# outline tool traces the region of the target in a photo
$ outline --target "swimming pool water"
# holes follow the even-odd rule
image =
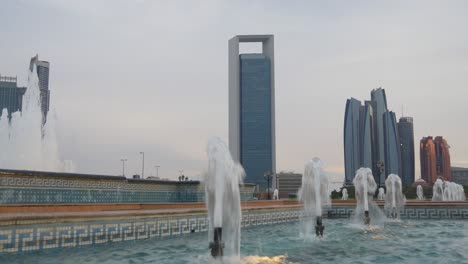
[[[229,258],[227,262],[257,263],[261,262],[268,263],[426,263],[468,263],[468,238],[467,221],[461,220],[423,220],[394,222],[386,223],[383,228],[368,231],[362,227],[350,224],[348,219],[325,219],[325,235],[323,239],[319,240],[313,237],[305,239],[299,235],[299,223],[280,224],[276,225],[244,228],[242,232],[241,253],[241,260],[234,258]],[[58,263],[62,264],[95,263],[206,263],[212,262],[209,252],[207,233],[200,233],[175,238],[146,240],[103,244],[95,246],[86,246],[77,248],[55,249],[41,252],[17,254],[0,254],[0,263]]]

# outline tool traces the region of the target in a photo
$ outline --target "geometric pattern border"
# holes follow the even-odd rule
[[[0,252],[7,252],[11,253],[39,251],[43,250],[70,247],[76,247],[113,242],[146,239],[161,239],[175,236],[186,235],[193,233],[206,232],[208,227],[208,219],[206,214],[196,214],[192,215],[152,217],[143,219],[113,220],[97,222],[73,222],[57,224],[46,224],[15,226],[8,226],[0,227]],[[245,228],[253,226],[257,226],[284,223],[298,220],[301,213],[300,211],[293,209],[291,210],[274,210],[254,212],[247,211],[243,212],[241,226]]]
[[[8,252],[13,253],[38,251],[56,248],[77,247],[112,242],[146,239],[162,239],[175,236],[186,235],[193,233],[206,232],[209,225],[207,215],[202,213],[187,215],[163,216],[134,219],[115,219],[92,222],[69,222],[57,224],[19,225],[4,226],[0,227],[0,252]],[[242,212],[242,218],[241,227],[245,228],[256,226],[268,225],[298,221],[303,215],[303,211],[299,208],[283,209],[246,210]],[[468,219],[468,207],[453,207],[445,208],[425,206],[424,207],[408,206],[401,212],[401,219]],[[349,218],[353,213],[355,207],[347,206],[334,206],[325,210],[324,217],[333,218]]]

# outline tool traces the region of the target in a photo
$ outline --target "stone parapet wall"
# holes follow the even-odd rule
[[[163,203],[186,202],[204,202],[204,185],[198,181],[186,181],[182,182],[172,181],[128,179],[124,177],[48,172],[20,171],[12,170],[0,170],[0,204],[93,204],[116,203]],[[253,200],[255,185],[244,184],[241,188],[241,201]]]

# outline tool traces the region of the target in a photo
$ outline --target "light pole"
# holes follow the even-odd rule
[[[128,159],[124,158],[122,160],[121,158],[122,166],[122,176],[126,177],[125,176],[125,163],[127,160]]]
[[[160,166],[158,165],[153,166],[156,168],[156,177],[159,178],[158,175],[158,170]]]
[[[270,200],[270,179],[271,179],[273,174],[269,171],[268,171],[264,173],[264,177],[266,178],[267,182],[267,192],[268,200]]]
[[[183,177],[183,170],[179,170],[180,175],[179,176],[179,181],[182,181],[183,180],[182,175]]]
[[[140,153],[142,156],[142,168],[141,179],[144,179],[144,152],[140,152]]]

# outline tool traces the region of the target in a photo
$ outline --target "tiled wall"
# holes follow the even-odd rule
[[[204,201],[204,185],[197,182],[172,182],[136,181],[131,182],[120,179],[107,179],[104,177],[94,179],[74,177],[62,177],[42,175],[43,176],[15,175],[0,175],[0,204],[56,204],[123,203],[156,203],[179,202],[200,202]],[[253,200],[254,185],[246,185],[241,187],[241,199],[244,201]]]
[[[12,225],[0,226],[0,252],[26,252],[56,248],[72,247],[122,241],[144,239],[161,239],[167,237],[183,235],[207,231],[208,223],[206,214],[192,214],[186,215],[157,216],[141,218],[131,217],[127,219],[115,219],[86,222],[67,221],[67,223],[26,225]],[[284,208],[280,209],[267,209],[243,211],[242,220],[242,227],[265,225],[297,221],[302,214],[302,210],[298,208]],[[403,219],[468,219],[468,206],[457,206],[447,208],[424,206],[408,206],[401,214]],[[325,217],[334,218],[348,218],[352,215],[354,207],[348,206],[337,206],[331,208],[325,213]]]
[[[0,252],[24,252],[67,247],[73,247],[113,242],[143,239],[155,239],[207,231],[208,223],[207,214],[195,214],[191,215],[165,216],[136,219],[115,220],[92,222],[72,222],[56,224],[49,224],[6,226],[0,227]],[[298,219],[300,211],[293,209],[285,210],[260,210],[253,212],[243,212],[242,221],[242,227],[282,223],[287,222],[294,221]]]

